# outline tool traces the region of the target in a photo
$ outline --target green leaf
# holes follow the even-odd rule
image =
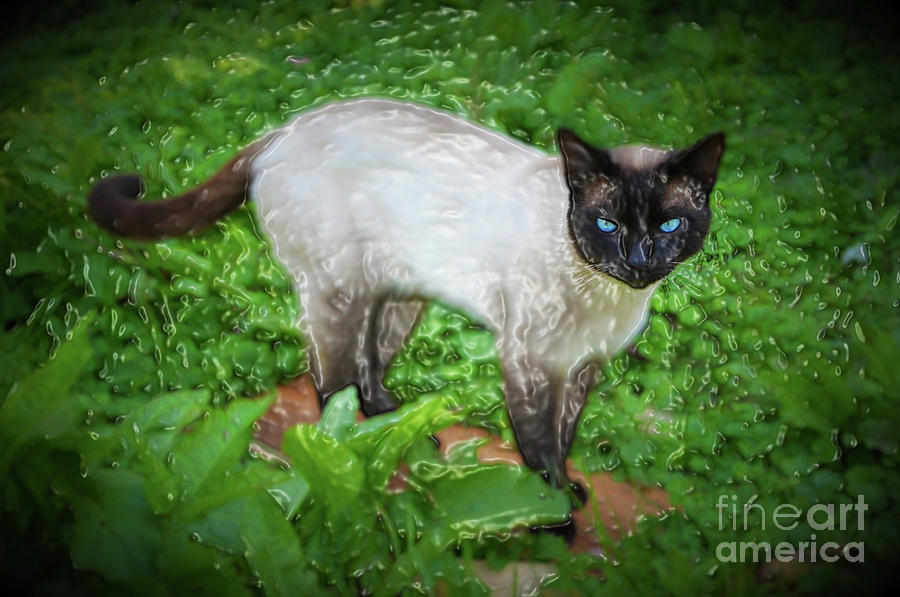
[[[344,439],[356,423],[356,415],[360,408],[355,386],[348,386],[347,388],[332,395],[324,407],[318,426],[323,432],[340,441]]]
[[[245,495],[204,512],[185,524],[182,528],[197,541],[226,553],[240,555],[243,551],[243,541],[241,537],[241,526],[240,521],[248,499],[252,499],[252,495]]]
[[[187,521],[192,520],[235,501],[252,496],[267,494],[283,508],[285,519],[291,519],[295,516],[300,504],[305,498],[309,489],[306,481],[290,472],[264,461],[252,460],[240,469],[229,471],[213,484],[207,484],[202,491],[195,493],[192,500],[177,509],[173,514],[177,519]]]
[[[50,439],[72,430],[79,425],[84,406],[71,396],[71,389],[80,376],[92,355],[88,332],[88,325],[83,325],[70,340],[61,345],[54,356],[42,367],[30,373],[10,391],[0,410],[0,433],[4,446],[0,459],[0,479],[4,476],[17,451],[28,442],[38,438]]]
[[[309,483],[310,491],[328,507],[332,512],[336,512],[356,501],[364,486],[365,472],[361,462],[354,452],[313,425],[305,424],[293,427],[285,433],[282,445],[282,449],[289,458],[293,469]]]
[[[298,476],[290,476],[289,478],[268,487],[266,491],[278,504],[284,512],[284,516],[286,520],[293,520],[296,516],[302,503],[309,492],[309,486],[305,479]]]
[[[534,473],[521,468],[505,466],[483,467],[453,467],[448,469],[447,473],[428,485],[438,520],[438,532],[429,539],[445,545],[466,537],[470,537],[483,533],[495,534],[508,532],[516,528],[564,521],[570,512],[570,501],[564,493],[550,487]]]
[[[172,473],[177,479],[178,495],[161,495],[161,491],[155,491],[154,507],[164,511],[170,511],[178,505],[174,498],[186,503],[192,501],[196,496],[220,483],[227,471],[249,455],[249,445],[252,438],[252,423],[264,414],[275,396],[271,395],[264,399],[236,399],[224,410],[219,409],[211,411],[206,418],[194,427],[182,431],[184,437],[173,450],[168,460]]]
[[[147,430],[182,428],[205,412],[211,402],[211,393],[207,390],[190,390],[186,391],[172,392],[160,395],[130,411],[126,417],[126,424],[130,423],[136,436]]]
[[[664,38],[668,43],[672,52],[687,54],[699,66],[705,66],[713,58],[716,48],[715,44],[708,33],[695,24],[678,23],[669,29]]]
[[[298,537],[291,526],[284,518],[278,508],[262,495],[248,500],[240,518],[241,537],[245,548],[245,555],[254,573],[261,581],[264,592],[269,596],[314,594],[319,592],[315,573],[308,566]]]
[[[463,419],[466,414],[461,410],[452,410],[450,400],[438,393],[422,395],[416,402],[405,404],[395,411],[372,417],[357,425],[355,433],[348,443],[358,454],[370,454],[368,473],[368,479],[371,486],[381,489],[389,482],[406,450],[418,439],[436,432]]]
[[[122,470],[105,470],[97,473],[93,478],[97,494],[90,496],[76,494],[71,498],[75,521],[72,528],[71,553],[72,561],[76,568],[93,571],[112,581],[125,581],[138,578],[150,579],[159,575],[154,561],[162,540],[158,522],[145,498],[142,478],[133,472]]]

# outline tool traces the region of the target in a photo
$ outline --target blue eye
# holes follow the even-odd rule
[[[674,231],[680,227],[681,222],[681,218],[675,218],[668,220],[660,225],[660,230],[666,233],[670,233]]]
[[[597,223],[598,227],[602,232],[607,233],[612,233],[618,229],[618,225],[614,222],[610,220],[603,218],[597,218]]]

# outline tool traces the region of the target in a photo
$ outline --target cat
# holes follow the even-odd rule
[[[724,149],[724,134],[711,134],[685,150],[665,150],[635,145],[601,150],[561,127],[556,134],[560,155],[551,155],[440,110],[392,100],[368,98],[333,103],[307,112],[244,149],[204,184],[175,198],[150,202],[132,200],[142,193],[142,180],[135,175],[118,175],[98,181],[89,194],[89,214],[102,228],[124,237],[151,240],[200,231],[251,197],[257,202],[258,221],[293,280],[304,311],[299,323],[308,340],[311,372],[320,395],[326,396],[352,383],[359,387],[363,409],[370,416],[396,407],[382,381],[387,365],[417,320],[424,299],[436,299],[461,309],[494,333],[502,367],[507,408],[524,462],[558,487],[566,484],[565,460],[587,394],[601,366],[643,329],[653,289],[680,263],[701,249],[710,224],[709,200]]]

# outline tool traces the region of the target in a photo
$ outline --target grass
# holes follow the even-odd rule
[[[897,114],[891,108],[898,77],[886,28],[860,7],[851,14],[826,4],[813,11],[704,6],[683,14],[652,1],[597,8],[591,3],[319,3],[65,6],[29,20],[2,45],[0,136],[0,248],[3,333],[0,337],[0,436],[4,441],[0,554],[7,578],[45,594],[168,593],[480,593],[472,559],[498,566],[520,559],[552,561],[561,572],[545,589],[556,592],[653,594],[856,592],[889,579],[898,519],[897,363],[900,359]],[[678,510],[611,547],[608,561],[570,555],[558,537],[508,534],[514,526],[558,518],[566,508],[530,474],[474,465],[471,445],[444,462],[426,440],[436,428],[463,419],[509,438],[497,361],[487,336],[450,308],[433,305],[386,380],[408,405],[360,426],[347,418],[354,396],[337,400],[319,426],[293,430],[285,448],[295,465],[287,471],[248,456],[252,421],[266,409],[268,399],[254,398],[305,370],[304,342],[291,324],[300,312],[288,280],[254,227],[253,207],[242,209],[200,237],[155,244],[122,243],[102,233],[84,217],[84,198],[92,182],[112,171],[140,171],[151,195],[176,193],[208,176],[241,146],[310,106],[358,95],[391,96],[441,107],[551,151],[555,127],[567,125],[601,146],[640,141],[680,147],[715,129],[727,132],[728,146],[712,202],[714,222],[705,250],[670,277],[653,299],[650,324],[633,351],[610,362],[583,415],[572,454],[582,470],[611,471],[619,480],[665,487]],[[814,533],[818,545],[863,543],[865,561],[794,565],[772,582],[758,582],[772,567],[721,561],[716,552],[729,542],[809,543]],[[793,529],[778,529],[770,515],[783,503],[805,512],[817,504],[853,504],[861,494],[868,505],[863,528],[818,528],[802,517]],[[402,459],[411,467],[412,491],[389,492],[388,477]],[[756,503],[769,515],[764,529],[754,506],[745,529],[740,507]],[[736,529],[729,511],[715,508],[720,499],[739,508]]]

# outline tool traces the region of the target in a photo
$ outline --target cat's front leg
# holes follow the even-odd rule
[[[557,442],[556,448],[558,459],[564,463],[572,443],[579,418],[589,392],[596,382],[600,368],[599,363],[589,362],[574,368],[567,374],[555,417],[556,424],[555,435]]]
[[[564,459],[560,458],[560,445],[556,415],[561,398],[562,384],[558,376],[537,359],[526,354],[510,355],[502,355],[507,410],[514,430],[519,450],[525,462],[529,467],[545,476],[550,484],[557,487],[565,487],[568,483],[565,472]]]
[[[557,373],[552,367],[541,363],[539,359],[525,355],[503,360],[507,409],[513,426],[520,451],[527,465],[545,476],[550,484],[556,487],[566,487],[570,485],[566,472],[565,462],[588,391],[594,384],[598,369],[594,363],[579,366],[566,373]]]
[[[557,442],[553,432],[553,417],[555,398],[554,381],[548,373],[532,365],[523,357],[510,362],[504,361],[503,366],[504,387],[506,395],[506,406],[522,457],[530,468],[546,476],[551,485],[561,486],[566,474],[557,457]]]

